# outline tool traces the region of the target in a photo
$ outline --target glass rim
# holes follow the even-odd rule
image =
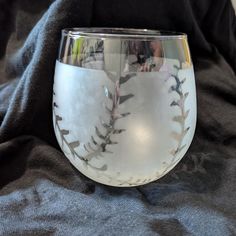
[[[77,27],[73,28],[68,28],[62,29],[62,35],[63,35],[71,37],[78,37],[83,36],[81,37],[98,38],[114,38],[130,40],[129,39],[148,40],[146,39],[154,40],[183,39],[187,39],[187,34],[180,32],[162,30],[146,29],[126,28],[98,27],[83,27],[75,28]]]

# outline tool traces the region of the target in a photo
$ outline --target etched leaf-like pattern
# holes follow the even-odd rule
[[[120,114],[117,118],[122,118],[127,116],[130,115],[130,112],[128,112]]]
[[[185,121],[188,116],[190,111],[190,110],[185,111],[187,112],[183,112],[183,115]]]
[[[69,130],[62,129],[61,132],[62,135],[68,135],[69,134]]]
[[[96,133],[96,134],[100,139],[105,140],[106,140],[106,138],[99,130],[97,126],[95,127]]]
[[[120,96],[120,99],[119,104],[122,104],[123,103],[134,96],[133,94],[127,94],[129,95]]]
[[[183,115],[178,115],[180,116],[174,116],[172,120],[181,124],[183,123],[185,119]]]
[[[71,155],[75,158],[78,158],[83,162],[84,166],[88,167],[88,166],[97,171],[106,171],[107,169],[107,165],[105,164],[100,167],[94,166],[89,163],[89,158],[87,159],[82,156],[79,155],[75,150],[76,148],[80,146],[80,142],[78,140],[76,141],[68,142],[67,138],[66,138],[69,134],[69,130],[63,129],[61,129],[59,122],[63,121],[62,117],[56,114],[56,110],[54,109],[58,108],[57,104],[56,107],[54,104],[53,109],[55,120],[55,130],[57,130],[59,134],[61,142],[61,147],[66,154],[65,148],[64,150],[64,145],[67,146],[70,151]],[[54,95],[55,96],[56,96],[55,92]]]
[[[91,139],[94,145],[98,145],[98,144],[95,140],[93,136],[91,136]]]
[[[186,77],[182,80],[179,79],[178,74],[180,69],[181,68],[175,65],[174,66],[174,67],[177,71],[177,73],[170,76],[175,79],[176,84],[171,86],[170,90],[171,92],[175,92],[179,95],[179,99],[174,101],[169,105],[171,106],[175,106],[179,107],[180,111],[180,115],[174,116],[172,119],[173,121],[178,123],[179,124],[181,129],[180,133],[174,132],[171,133],[172,138],[173,138],[177,141],[178,145],[176,149],[171,150],[171,152],[170,152],[173,157],[171,165],[175,164],[177,160],[175,160],[176,155],[182,151],[186,146],[186,144],[182,144],[183,140],[189,129],[189,126],[187,129],[185,126],[185,122],[189,114],[190,110],[185,111],[185,102],[189,94],[188,92],[184,93],[182,91],[182,84],[186,82]]]
[[[179,100],[178,101],[174,101],[169,105],[172,106],[180,106]]]
[[[113,132],[113,134],[119,134],[125,131],[125,129],[115,129]]]
[[[73,149],[77,148],[78,146],[79,148],[80,142],[79,141],[75,141],[70,143],[69,142],[69,146]]]
[[[90,143],[87,143],[84,147],[84,149],[89,153],[83,158],[90,160],[94,157],[101,156],[102,152],[110,153],[107,149],[107,145],[114,145],[118,143],[114,141],[111,138],[112,135],[117,135],[125,131],[125,129],[116,129],[115,126],[116,121],[129,115],[130,113],[128,112],[124,113],[120,113],[119,110],[119,105],[123,104],[123,103],[135,96],[133,94],[121,95],[120,94],[120,86],[137,74],[128,74],[124,76],[121,76],[118,80],[114,81],[115,77],[115,75],[109,72],[106,72],[108,77],[110,76],[110,78],[114,83],[114,92],[112,92],[105,86],[103,86],[104,94],[112,103],[112,107],[111,108],[106,105],[105,106],[106,112],[110,115],[110,119],[108,123],[101,120],[101,124],[105,129],[105,133],[100,131],[98,127],[99,126],[95,126],[95,135],[101,140],[102,140],[101,144],[99,144],[95,141],[95,137],[93,136],[91,137],[91,141],[96,147],[96,149],[93,148]]]
[[[56,121],[61,121],[62,119],[63,118],[58,115],[56,115]]]
[[[186,92],[184,95],[185,100],[188,96],[190,94],[188,93],[190,92]]]
[[[125,83],[130,79],[135,76],[137,75],[134,73],[130,73],[132,74],[128,74],[124,76],[121,76],[119,81],[121,86],[123,84]]]

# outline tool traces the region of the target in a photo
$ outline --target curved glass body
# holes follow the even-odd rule
[[[58,60],[56,64],[54,82],[53,111],[53,119],[56,137],[61,148],[65,155],[78,170],[89,178],[101,183],[114,186],[135,186],[145,184],[160,178],[171,170],[183,157],[190,145],[194,134],[196,122],[196,97],[194,73],[186,35],[179,33],[148,30],[105,28],[77,28],[63,30]]]

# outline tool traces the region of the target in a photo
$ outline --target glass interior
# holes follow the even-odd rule
[[[154,71],[159,71],[164,65],[166,60],[178,60],[180,67],[188,68],[192,66],[186,34],[176,32],[139,29],[109,28],[69,28],[62,31],[62,38],[60,47],[58,60],[63,63],[85,68],[110,71],[115,71],[120,73],[125,72],[134,72],[141,71],[145,72]]]

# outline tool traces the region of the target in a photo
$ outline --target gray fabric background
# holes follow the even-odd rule
[[[5,54],[0,60],[0,84],[9,80],[9,76],[7,73],[7,62],[14,54],[23,44],[26,38],[34,26],[43,14],[47,9],[52,1],[50,0],[35,1],[25,0],[17,1],[12,1],[14,3],[10,4],[11,1],[4,1],[0,4],[1,8],[1,15],[6,17],[8,20],[4,22],[7,29],[10,33],[10,36],[7,45]],[[0,25],[4,24],[0,20]],[[4,31],[0,32],[3,36]],[[13,13],[9,14],[9,10]],[[11,15],[11,19],[9,19],[9,15]],[[4,8],[10,8],[7,10]]]
[[[73,0],[57,0],[50,7],[33,29],[25,42],[24,39],[34,24],[41,16],[48,3],[45,2],[29,9],[15,4],[16,19],[15,32],[11,37],[7,50],[9,55],[19,46],[24,42],[22,47],[6,65],[7,73],[3,70],[0,75],[0,81],[10,81],[0,87],[0,235],[203,235],[226,236],[236,235],[236,123],[236,76],[236,38],[235,13],[229,0],[176,1],[172,0],[147,1],[144,5],[143,1]],[[53,131],[51,112],[51,105],[54,64],[57,54],[61,29],[75,26],[110,26],[152,28],[187,32],[194,62],[198,95],[198,123],[195,138],[187,154],[174,170],[159,180],[145,186],[134,188],[115,188],[97,184],[83,176],[73,168],[58,148]],[[1,67],[5,62],[1,61]]]

